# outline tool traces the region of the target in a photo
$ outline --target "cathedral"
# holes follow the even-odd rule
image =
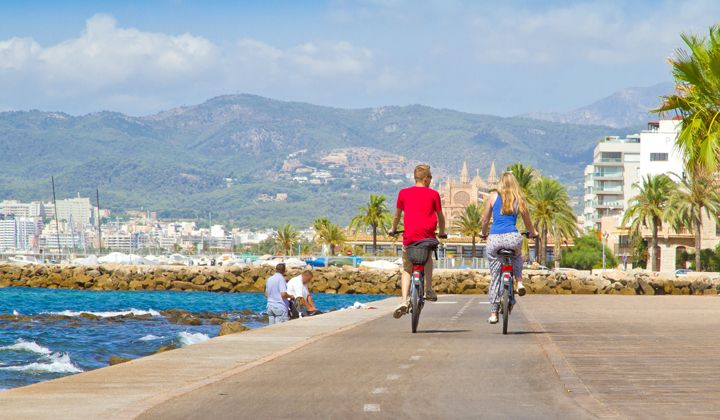
[[[466,206],[473,203],[479,206],[488,195],[490,191],[496,188],[498,180],[496,173],[494,161],[492,163],[487,180],[483,180],[479,175],[479,170],[476,170],[476,174],[474,178],[470,180],[466,161],[464,163],[458,180],[450,178],[440,186],[439,191],[442,201],[443,211],[446,217],[448,226],[452,226],[453,221],[463,212]]]

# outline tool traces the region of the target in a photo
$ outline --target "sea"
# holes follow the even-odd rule
[[[220,327],[203,321],[201,325],[183,325],[173,321],[166,310],[182,310],[202,314],[205,320],[215,315],[236,320],[251,328],[259,328],[266,325],[265,298],[262,293],[231,293],[152,291],[91,291],[35,288],[0,288],[0,391],[108,366],[111,356],[132,359],[152,354],[162,347],[182,347],[202,342],[218,335]],[[344,295],[319,293],[313,295],[317,308],[323,311],[350,309],[384,297],[377,295]]]

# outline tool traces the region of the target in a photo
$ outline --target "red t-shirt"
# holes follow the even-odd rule
[[[397,202],[397,208],[404,212],[404,224],[403,245],[408,245],[421,240],[429,238],[435,238],[435,232],[437,225],[437,212],[441,211],[441,200],[438,192],[428,187],[422,187],[415,186],[403,189],[399,192]]]

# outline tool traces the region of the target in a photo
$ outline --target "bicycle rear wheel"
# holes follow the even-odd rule
[[[412,310],[411,317],[411,321],[412,333],[416,333],[419,322],[420,312],[421,312],[420,295],[420,289],[414,281],[412,285],[411,300],[411,306]]]
[[[507,290],[504,290],[501,298],[501,302],[503,321],[503,334],[506,335],[507,333],[510,313],[509,315],[509,294]]]

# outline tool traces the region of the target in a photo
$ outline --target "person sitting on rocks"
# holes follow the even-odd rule
[[[313,277],[313,272],[309,270],[304,270],[302,274],[295,277],[290,280],[287,285],[287,292],[295,297],[294,304],[299,316],[306,316],[315,315],[319,313],[313,302],[312,295],[309,293],[308,286]]]
[[[276,265],[276,273],[266,281],[265,294],[267,298],[267,312],[270,325],[284,322],[288,320],[289,300],[295,297],[287,291],[287,283],[284,275],[287,268],[283,262]]]

